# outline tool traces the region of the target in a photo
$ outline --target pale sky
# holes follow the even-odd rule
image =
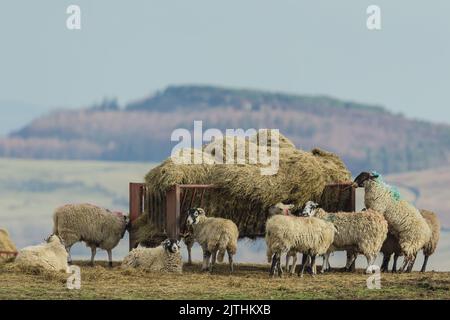
[[[121,104],[141,98],[170,84],[212,84],[225,86],[264,89],[302,94],[325,94],[344,99],[382,105],[396,112],[402,112],[408,116],[450,123],[449,93],[450,79],[450,1],[364,0],[337,1],[333,0],[290,1],[234,0],[219,1],[203,0],[140,0],[126,1],[104,0],[42,0],[38,1],[0,0],[0,116],[26,109],[24,105],[38,106],[43,110],[66,107],[83,107],[102,100],[105,96],[118,98]],[[371,3],[381,7],[382,31],[369,31],[366,27],[366,9]],[[81,7],[81,31],[71,31],[66,28],[66,7],[74,3]]]

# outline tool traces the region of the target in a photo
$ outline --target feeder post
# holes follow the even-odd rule
[[[180,233],[180,200],[181,196],[180,185],[176,184],[166,192],[166,233],[169,238],[179,239]]]
[[[130,225],[132,226],[134,222],[139,216],[143,211],[144,207],[143,206],[143,202],[145,183],[129,183],[129,213]],[[129,248],[130,252],[134,247],[135,249],[136,243],[134,237],[132,233],[132,229],[130,226],[129,235]]]

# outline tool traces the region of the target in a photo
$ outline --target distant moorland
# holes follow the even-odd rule
[[[324,96],[303,96],[248,90],[239,90],[205,86],[171,86],[163,91],[120,108],[115,101],[106,101],[99,105],[82,110],[58,111],[37,118],[27,125],[11,133],[8,137],[0,139],[0,157],[9,157],[43,159],[70,159],[132,161],[160,161],[169,155],[174,143],[170,143],[170,135],[175,128],[192,129],[194,120],[203,120],[204,129],[215,128],[223,130],[227,128],[276,128],[295,142],[298,148],[307,149],[321,147],[338,153],[355,175],[361,170],[373,169],[386,174],[431,168],[450,164],[450,126],[409,119],[401,115],[392,113],[381,107],[351,102],[347,102]]]

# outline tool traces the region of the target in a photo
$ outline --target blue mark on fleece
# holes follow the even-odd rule
[[[379,183],[389,190],[393,199],[396,201],[398,201],[401,199],[401,195],[397,187],[393,186],[390,185],[383,181],[382,175],[376,172],[377,171],[372,171],[371,174],[377,177],[376,180]]]

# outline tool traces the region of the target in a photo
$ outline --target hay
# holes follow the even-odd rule
[[[0,229],[0,251],[10,252],[12,252],[10,253],[17,252],[17,248],[16,247],[10,238],[8,233],[5,229]],[[15,256],[12,254],[0,254],[0,263],[8,262],[14,260]]]
[[[210,171],[213,166],[206,164],[178,164],[175,162],[188,160],[194,163],[194,157],[197,156],[203,157],[203,159],[208,159],[208,155],[199,150],[193,149],[181,149],[176,157],[167,159],[161,164],[153,169],[146,175],[145,180],[148,192],[156,196],[159,200],[163,199],[167,190],[175,184],[208,184],[210,180]]]
[[[294,144],[287,138],[279,134],[279,169],[276,175],[261,175],[262,164],[249,164],[247,160],[246,164],[218,164],[212,165],[204,164],[178,165],[170,158],[149,172],[146,177],[147,189],[150,196],[157,194],[162,201],[166,191],[175,184],[214,184],[218,189],[208,191],[205,195],[204,206],[209,215],[232,219],[238,226],[241,236],[256,236],[264,233],[265,223],[268,217],[268,208],[274,204],[281,201],[295,204],[296,208],[301,208],[309,200],[320,202],[322,193],[326,185],[332,183],[351,182],[351,174],[337,155],[320,149],[314,149],[310,152],[296,149]],[[203,147],[203,151],[197,150],[186,150],[184,156],[188,157],[199,152],[210,159],[217,154],[209,152],[222,149],[224,155],[227,147],[234,143],[236,157],[236,145],[238,141],[245,143],[247,158],[249,147],[256,141],[260,141],[261,135],[249,139],[238,138],[233,142],[227,139],[219,139]],[[272,145],[269,138],[267,145]],[[138,231],[144,234],[147,231]]]
[[[149,214],[142,214],[133,222],[131,232],[134,240],[144,246],[151,247],[158,245],[162,242],[165,238],[159,236],[158,231],[152,224],[149,218]]]

